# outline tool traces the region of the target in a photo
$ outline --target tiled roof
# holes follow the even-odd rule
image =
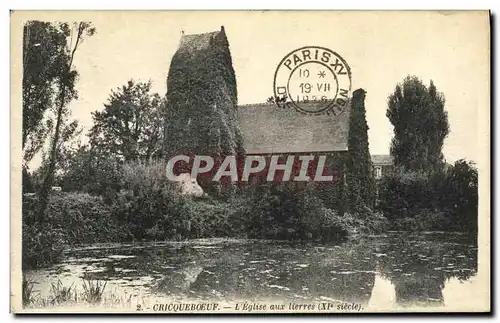
[[[343,151],[347,150],[347,146],[349,115],[348,109],[339,115],[304,115],[292,108],[280,108],[273,104],[250,104],[238,107],[238,117],[245,148],[247,153],[279,153],[302,152],[324,152]],[[315,103],[307,103],[312,105]]]
[[[391,156],[389,155],[371,155],[372,163],[375,165],[393,165],[393,160]]]

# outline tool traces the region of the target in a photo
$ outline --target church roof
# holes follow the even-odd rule
[[[336,116],[332,115],[304,115],[292,108],[280,108],[273,104],[250,104],[238,106],[238,115],[240,130],[242,134],[245,149],[248,154],[267,153],[331,152],[347,150],[349,115],[348,109]],[[312,105],[315,103],[309,103],[305,105]]]

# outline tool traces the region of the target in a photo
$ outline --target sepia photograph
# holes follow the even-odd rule
[[[296,314],[437,313],[486,313],[491,311],[490,270],[490,11],[482,11],[29,11],[15,10],[10,13],[11,129],[10,300],[12,313]]]

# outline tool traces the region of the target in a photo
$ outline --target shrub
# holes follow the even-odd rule
[[[119,221],[128,225],[134,238],[139,239],[150,239],[154,240],[159,239],[174,238],[178,233],[185,235],[184,233],[189,227],[187,214],[183,214],[184,210],[182,206],[185,198],[181,196],[171,182],[167,180],[165,172],[165,167],[164,163],[150,163],[134,162],[126,164],[122,167],[122,176],[121,185],[124,189],[121,193],[117,194],[112,205],[112,212]]]
[[[87,194],[67,193],[59,193],[50,195],[46,221],[41,223],[37,222],[36,213],[37,197],[23,196],[22,223],[23,268],[36,268],[50,265],[58,260],[64,248],[69,245],[112,241],[117,242],[129,239],[129,233],[125,226],[112,217],[110,207],[106,205],[100,197],[91,196]]]
[[[49,224],[39,225],[35,226],[22,223],[22,265],[23,269],[37,268],[46,266],[56,262],[60,259],[63,250],[67,244],[67,240],[62,229],[57,229]]]
[[[427,172],[406,171],[399,169],[383,179],[380,188],[380,207],[384,214],[391,220],[416,214],[419,210],[426,209],[438,209],[442,201],[438,198],[443,192],[443,184],[446,179],[446,175],[443,171]]]
[[[298,240],[306,239],[323,240],[334,240],[347,235],[347,231],[336,212],[323,206],[322,199],[317,197],[312,189],[308,187],[302,187],[289,183],[282,184],[267,184],[254,189],[249,189],[253,194],[247,201],[247,207],[238,208],[234,215],[242,219],[245,230],[251,238],[281,239]]]
[[[477,234],[477,209],[478,203],[477,171],[472,163],[459,159],[454,166],[450,166],[446,169],[429,172],[413,172],[398,170],[383,180],[380,186],[380,208],[389,219],[393,228],[405,230],[423,230],[462,231]]]
[[[126,191],[118,195],[113,206],[113,213],[122,221],[129,224],[133,236],[137,239],[159,240],[210,237],[232,236],[234,233],[229,220],[231,205],[208,197],[198,198],[181,195],[173,183],[166,178],[165,169],[166,165],[162,162],[152,163],[138,163],[127,163],[123,168],[122,185]]]

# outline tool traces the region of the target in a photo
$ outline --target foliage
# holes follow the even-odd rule
[[[120,170],[121,165],[119,161],[112,156],[106,154],[102,154],[96,149],[88,145],[82,145],[68,152],[67,161],[61,170],[59,178],[59,183],[64,191],[73,191],[84,192],[104,196],[108,198],[112,198],[116,192],[120,190],[121,175]]]
[[[131,162],[122,166],[121,171],[121,182],[124,191],[117,196],[112,206],[114,215],[122,222],[127,223],[135,239],[158,239],[165,238],[165,233],[164,228],[169,224],[172,229],[182,228],[186,229],[187,225],[183,218],[179,217],[173,218],[169,216],[175,207],[175,203],[181,198],[172,185],[166,178],[165,167],[163,163]],[[168,223],[170,219],[173,223]]]
[[[416,214],[419,210],[426,209],[438,209],[440,201],[435,197],[441,194],[445,173],[441,171],[436,171],[431,173],[425,172],[406,171],[402,169],[396,169],[393,173],[383,178],[380,188],[379,194],[380,200],[380,207],[389,219],[401,217],[406,217],[410,214]]]
[[[147,160],[161,156],[165,101],[156,93],[151,93],[151,81],[146,83],[129,80],[127,84],[112,92],[103,111],[93,111],[93,118],[94,124],[89,134],[92,149],[101,156],[108,155],[124,161]]]
[[[357,89],[353,94],[349,119],[349,129],[348,140],[349,154],[347,155],[346,170],[347,201],[349,212],[354,212],[364,207],[373,208],[375,201],[375,180],[372,172],[373,167],[369,150],[368,135],[368,126],[366,120],[366,115],[364,101],[366,92],[362,89]]]
[[[433,82],[427,87],[416,76],[407,76],[403,83],[396,86],[394,93],[389,96],[387,115],[394,128],[394,135],[391,145],[391,154],[394,158],[395,165],[403,167],[409,170],[417,171],[441,168],[443,164],[442,148],[444,140],[449,132],[448,116],[444,109],[445,101],[444,95],[437,90]]]
[[[69,287],[65,287],[61,281],[62,280],[58,280],[57,283],[51,283],[51,292],[52,296],[51,303],[53,304],[57,304],[64,303],[72,299],[74,290],[72,283]]]
[[[424,210],[419,210],[411,217],[395,218],[391,226],[394,230],[409,231],[446,231],[453,227],[452,218],[445,213],[441,211],[432,210],[428,209],[422,209]]]
[[[338,218],[338,225],[344,227],[349,232],[349,236],[362,235],[366,235],[379,234],[385,232],[389,227],[389,221],[385,216],[378,212],[374,212],[368,208],[363,208],[365,209],[360,209],[354,213],[345,213],[344,216]]]
[[[27,168],[23,164],[22,171],[22,192],[25,193],[30,193],[34,192],[33,179],[32,174],[30,174]]]
[[[22,229],[22,265],[23,269],[37,268],[46,266],[56,262],[60,259],[63,250],[67,243],[63,230],[54,228],[48,224],[41,226],[28,225],[23,218]]]
[[[99,303],[102,299],[103,294],[107,284],[107,282],[102,283],[104,282],[98,280],[96,281],[83,279],[82,288],[83,286],[83,298],[89,303]]]
[[[233,236],[235,232],[230,223],[231,205],[208,198],[194,198],[181,195],[175,183],[170,182],[166,177],[164,162],[131,162],[124,165],[121,173],[123,192],[117,196],[113,204],[113,214],[122,222],[128,225],[135,239],[160,240],[172,239],[176,240],[190,238]]]
[[[347,229],[337,222],[339,217],[336,212],[324,207],[321,199],[314,195],[314,191],[307,187],[296,186],[288,184],[273,184],[261,185],[255,189],[254,194],[247,200],[247,207],[234,212],[239,218],[244,219],[245,229],[250,238],[283,239],[299,240],[297,239],[334,240],[343,237],[347,234]]]
[[[172,59],[167,82],[167,108],[165,122],[165,148],[167,158],[178,154],[191,155],[208,155],[222,160],[227,155],[244,155],[243,140],[237,122],[237,98],[236,79],[228,42],[223,27],[220,32],[187,37],[182,39],[180,47]],[[204,189],[217,193],[221,191],[221,187],[209,181],[199,183]],[[228,184],[223,190],[234,190]]]
[[[234,224],[232,205],[228,203],[217,201],[204,201],[202,198],[197,200],[187,199],[183,205],[190,217],[190,229],[189,238],[203,238],[236,236],[241,233]]]
[[[67,118],[70,112],[66,106],[73,100],[79,96],[75,88],[78,76],[78,72],[73,67],[73,62],[76,51],[81,43],[83,43],[85,39],[94,35],[96,31],[90,22],[81,22],[74,25],[75,32],[69,28],[69,25],[65,23],[58,25],[60,33],[64,40],[56,50],[58,54],[55,59],[59,62],[55,85],[57,89],[57,95],[54,103],[55,113],[55,127],[48,159],[48,165],[39,196],[39,204],[37,208],[39,216],[39,222],[43,222],[49,201],[49,192],[53,184],[57,163],[59,159],[61,147],[67,136],[71,136],[77,127],[77,123],[75,122],[66,125]],[[74,38],[74,43],[72,38],[68,45],[68,41],[72,35]]]
[[[384,178],[380,187],[380,208],[391,222],[392,226],[399,229],[405,228],[412,230],[451,230],[462,231],[477,234],[478,197],[477,176],[477,170],[471,162],[460,160],[446,170],[437,170],[425,172],[408,171],[401,169],[396,170],[393,174]]]
[[[22,287],[22,302],[23,306],[28,306],[35,302],[35,295],[33,291],[33,290],[35,283],[34,281],[28,278],[24,275],[23,274]]]
[[[23,268],[36,268],[48,265],[57,261],[66,246],[87,243],[106,242],[113,241],[118,242],[130,239],[127,228],[121,224],[112,216],[110,207],[105,204],[101,197],[96,197],[86,194],[60,193],[58,194],[51,194],[47,212],[48,216],[47,221],[41,224],[37,222],[36,213],[36,208],[38,204],[37,197],[23,196],[22,243]]]
[[[64,67],[60,66],[65,62],[58,58],[61,49],[65,47],[67,35],[65,32],[68,26],[64,25],[55,25],[47,22],[33,21],[28,21],[24,27],[23,58],[23,78],[22,83],[23,95],[23,115],[22,136],[23,158],[26,163],[30,161],[33,157],[42,147],[53,126],[52,120],[50,119],[43,122],[44,114],[49,108],[53,106],[55,99],[55,88],[58,78],[58,73]]]
[[[462,231],[467,231],[473,234],[477,235],[478,225],[478,170],[473,163],[462,159],[455,162],[454,166],[449,170],[447,178],[446,189],[448,194],[444,196],[448,212],[450,212]]]

